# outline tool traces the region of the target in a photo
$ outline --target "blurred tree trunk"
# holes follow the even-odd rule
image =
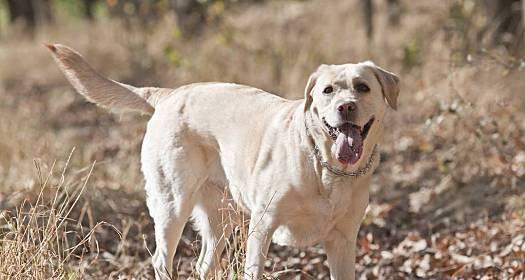
[[[83,0],[84,16],[89,20],[93,20],[94,15],[93,12],[93,8],[96,1],[97,0]]]
[[[33,3],[36,16],[36,22],[40,24],[41,23],[43,23],[47,24],[53,22],[52,5],[51,0],[33,0]]]
[[[372,1],[373,0],[361,0],[362,12],[364,22],[366,31],[366,35],[369,41],[372,39],[374,29],[373,22],[374,7]]]
[[[206,7],[197,0],[171,0],[171,5],[176,15],[178,24],[181,30],[184,35],[190,35],[199,31],[205,21],[206,17]]]
[[[10,16],[10,22],[15,23],[22,22],[24,28],[26,29],[33,30],[35,26],[36,22],[34,5],[32,0],[7,0],[8,7]]]
[[[515,45],[522,35],[523,27],[522,18],[524,13],[521,8],[525,6],[525,0],[501,0],[496,1],[492,0],[485,0],[485,4],[487,9],[487,16],[489,19],[488,28],[487,26],[488,35],[492,44],[502,44],[506,46]]]
[[[524,30],[525,33],[525,0],[522,0],[522,19],[521,17],[522,23],[522,27]]]
[[[374,19],[375,9],[372,0],[361,0],[362,13],[366,31],[366,33],[368,40],[372,39],[374,31]],[[387,0],[388,23],[393,26],[398,26],[400,21],[401,13],[401,6],[399,0]]]
[[[401,8],[400,1],[398,0],[388,0],[388,20],[390,25],[396,26],[400,24]]]

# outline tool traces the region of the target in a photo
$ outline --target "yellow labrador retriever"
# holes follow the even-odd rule
[[[184,226],[191,216],[202,237],[202,249],[197,264],[198,274],[203,278],[216,269],[230,231],[223,224],[220,209],[227,207],[224,192],[250,217],[244,279],[258,279],[262,276],[265,259],[271,240],[283,245],[304,246],[322,243],[326,250],[332,280],[355,279],[356,240],[361,221],[368,203],[370,178],[379,162],[378,142],[383,128],[383,119],[389,106],[395,110],[399,89],[399,78],[370,62],[339,65],[321,65],[310,77],[306,86],[304,100],[288,100],[249,86],[227,83],[206,83],[192,84],[175,89],[151,88],[138,88],[106,79],[93,70],[77,52],[64,45],[48,45],[59,67],[76,90],[90,101],[112,109],[129,109],[151,114],[142,146],[142,168],[146,181],[147,204],[155,225],[156,248],[153,258],[156,279],[171,277],[173,257]]]

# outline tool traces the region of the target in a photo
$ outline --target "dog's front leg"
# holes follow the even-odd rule
[[[324,244],[328,260],[329,268],[330,270],[331,280],[355,280],[355,265],[356,243],[356,234],[351,234],[353,235],[348,238],[341,236],[333,240],[327,241]]]
[[[272,219],[264,210],[263,213],[259,213],[255,212],[251,215],[248,232],[247,248],[244,275],[244,280],[256,280],[261,278],[264,268],[264,262],[267,256],[271,240],[274,230]]]
[[[363,184],[364,188],[356,188],[353,194],[353,198],[345,218],[339,221],[329,237],[324,243],[330,270],[331,280],[355,280],[356,242],[359,229],[369,201],[368,182]]]

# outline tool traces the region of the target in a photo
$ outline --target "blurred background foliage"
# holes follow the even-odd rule
[[[261,2],[265,0],[143,0],[23,0],[2,0],[0,5],[1,25],[3,31],[10,25],[18,25],[22,30],[31,31],[44,25],[53,24],[57,18],[69,17],[80,18],[86,20],[101,20],[109,17],[118,19],[130,24],[134,24],[142,26],[149,26],[156,23],[166,14],[173,13],[177,18],[179,26],[186,33],[194,33],[221,15],[225,9],[234,6]]]
[[[129,30],[147,31],[155,27],[167,17],[173,17],[177,24],[170,26],[174,39],[186,39],[198,37],[204,29],[216,26],[223,18],[225,10],[243,9],[250,5],[259,5],[266,0],[67,0],[0,0],[0,40],[7,37],[7,34],[15,32],[32,36],[36,30],[49,28],[55,25],[68,24],[75,21],[103,21],[111,20],[120,22]],[[448,3],[448,15],[446,24],[447,38],[451,42],[454,53],[451,60],[464,64],[469,54],[484,51],[488,48],[503,47],[513,58],[524,54],[524,26],[522,18],[525,4],[522,0],[455,0]],[[409,68],[419,63],[423,37],[416,35],[405,42],[403,54],[404,65]],[[374,15],[377,9],[372,0],[359,0],[362,24],[366,29],[366,35],[369,41],[374,37]],[[388,24],[392,26],[400,26],[407,3],[401,4],[400,0],[386,0]],[[180,64],[180,57],[173,45],[169,43],[165,49],[166,59],[174,64]],[[231,41],[233,34],[226,28],[218,35],[225,44]],[[515,64],[520,62],[516,59],[508,63]],[[277,57],[279,51],[272,50]]]
[[[102,20],[108,18],[113,18],[126,22],[132,28],[147,27],[159,22],[162,17],[168,14],[173,14],[177,19],[178,26],[172,27],[181,29],[182,33],[189,36],[195,35],[199,30],[221,18],[226,9],[241,7],[251,4],[259,4],[267,0],[90,0],[0,0],[0,29],[4,34],[8,27],[16,27],[21,30],[29,32],[42,26],[56,23],[57,18],[77,18],[85,20]],[[462,40],[463,51],[469,51],[473,48],[474,42],[482,41],[484,46],[501,44],[515,50],[523,47],[522,43],[524,25],[522,20],[524,3],[520,0],[459,0],[450,2],[449,15],[449,28],[456,33],[457,39]],[[373,17],[375,9],[372,0],[360,0],[364,25],[369,39],[373,34],[374,30]],[[388,20],[391,25],[398,25],[403,15],[403,7],[398,0],[387,0],[388,6]],[[415,49],[412,41],[407,48],[408,55],[412,56]],[[406,59],[413,62],[413,58]]]

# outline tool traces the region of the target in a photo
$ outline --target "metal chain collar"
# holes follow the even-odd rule
[[[376,156],[377,152],[377,143],[373,148],[372,153],[365,167],[353,172],[349,172],[332,167],[327,161],[323,161],[320,151],[317,145],[315,143],[314,145],[314,149],[313,154],[322,166],[335,175],[339,176],[348,177],[359,177],[364,175],[368,173],[368,172],[372,166]]]
[[[348,172],[331,166],[327,161],[323,161],[321,153],[319,148],[316,144],[308,128],[306,120],[306,115],[305,117],[305,124],[306,132],[308,136],[312,137],[312,141],[314,146],[313,151],[313,157],[317,159],[321,165],[323,167],[333,174],[337,176],[350,177],[360,177],[368,173],[369,170],[371,169],[377,155],[377,144],[374,145],[371,156],[369,158],[365,167],[353,172]],[[331,138],[333,136],[330,134]]]

